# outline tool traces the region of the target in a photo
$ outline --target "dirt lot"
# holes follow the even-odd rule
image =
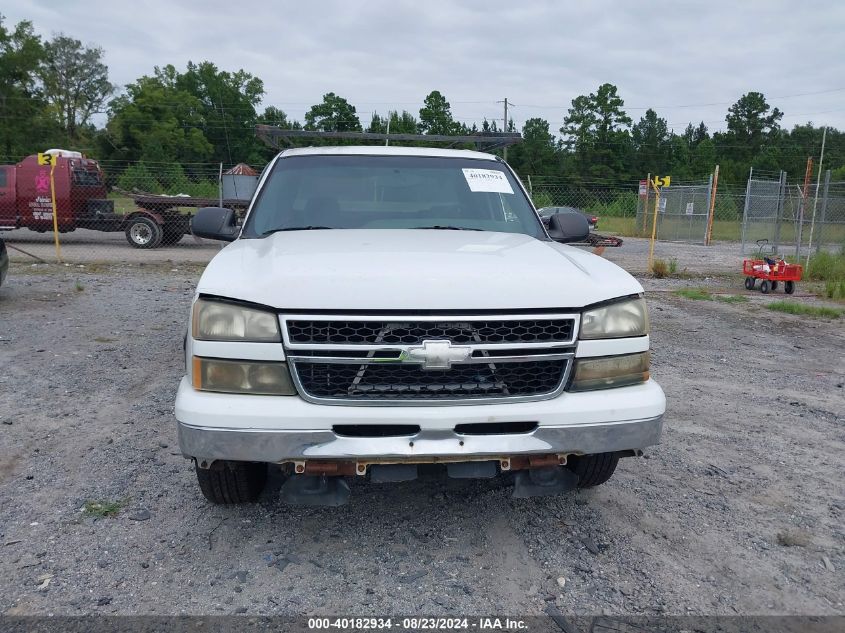
[[[278,476],[257,505],[237,508],[212,507],[199,495],[191,465],[178,454],[172,410],[176,385],[182,373],[182,338],[198,269],[131,267],[98,270],[66,268],[57,273],[15,265],[0,296],[0,614],[157,613],[380,614],[541,613],[552,603],[564,614],[845,614],[845,425],[845,321],[806,320],[761,309],[761,294],[742,304],[687,300],[664,291],[677,282],[650,282],[654,374],[669,396],[664,441],[644,458],[623,460],[613,480],[598,489],[556,498],[513,500],[504,482],[421,481],[383,486],[354,481],[352,503],[339,509],[290,509],[277,500]],[[115,503],[116,516],[96,518],[106,503]]]

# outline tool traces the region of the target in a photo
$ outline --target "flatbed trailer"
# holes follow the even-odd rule
[[[146,192],[115,190],[133,201],[135,208],[123,213],[115,213],[115,200],[110,197],[103,172],[97,161],[85,157],[78,153],[64,150],[49,150],[52,165],[38,163],[38,155],[31,155],[12,165],[0,165],[0,231],[24,228],[43,233],[57,230],[61,233],[84,229],[106,232],[124,232],[131,247],[146,249],[175,244],[186,234],[190,233],[191,214],[186,210],[221,204],[218,198],[198,198],[180,195],[173,196],[153,194]],[[248,200],[225,199],[222,204],[241,213],[249,204]]]

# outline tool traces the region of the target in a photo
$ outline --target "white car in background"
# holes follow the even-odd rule
[[[513,472],[515,497],[546,495],[602,484],[612,475],[620,457],[635,456],[660,441],[665,395],[649,375],[649,323],[642,287],[632,276],[605,259],[564,244],[586,238],[588,223],[578,214],[553,214],[547,232],[515,174],[500,158],[479,152],[420,148],[346,146],[285,150],[266,168],[242,225],[231,210],[207,207],[193,219],[194,235],[231,242],[209,263],[197,287],[186,344],[186,375],[179,385],[175,408],[181,452],[194,461],[201,490],[215,504],[254,501],[265,486],[269,464],[288,474],[280,495],[292,504],[337,505],[348,500],[350,476],[386,482],[414,479],[420,464],[440,464],[451,478],[484,478]]]

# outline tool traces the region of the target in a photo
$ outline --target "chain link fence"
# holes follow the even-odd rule
[[[699,244],[706,244],[709,211],[712,194],[713,180],[711,176],[706,182],[674,184],[661,190],[655,230],[656,238],[665,241]],[[639,194],[636,225],[640,234],[650,236],[654,219],[654,208],[656,197],[653,190]]]
[[[837,251],[845,246],[845,182],[831,182],[831,171],[824,172],[823,181],[817,189],[816,185],[789,183],[786,172],[771,174],[752,171],[747,183],[743,205],[741,240],[741,253],[748,254],[756,251],[761,247],[785,255],[798,255],[825,250]]]
[[[223,205],[244,213],[257,181],[257,169],[242,165],[231,168],[210,164],[137,163],[133,164],[86,161],[83,157],[65,156],[56,161],[51,184],[50,166],[38,164],[34,155],[13,164],[0,165],[0,227],[13,259],[26,261],[101,262],[183,261],[205,263],[222,247],[220,243],[196,238],[189,233],[190,216],[200,207]],[[833,181],[829,170],[822,177],[819,189],[791,184],[783,172],[767,173],[754,171],[745,186],[721,184],[716,188],[712,240],[737,243],[740,254],[755,252],[758,240],[763,240],[775,250],[786,255],[823,249],[837,250],[845,246],[845,182]],[[608,235],[650,237],[654,215],[654,193],[636,182],[615,184],[576,182],[527,176],[523,179],[536,207],[573,207],[598,218],[597,232]],[[714,186],[712,179],[678,183],[662,189],[655,233],[658,240],[691,244],[706,244],[709,207]],[[59,246],[54,238],[53,208],[55,202]]]
[[[219,243],[196,238],[190,234],[190,219],[199,207],[224,205],[241,212],[245,210],[257,182],[257,171],[242,164],[226,171],[220,165],[198,164],[192,165],[141,163],[134,164],[100,163],[69,153],[55,158],[52,165],[42,165],[34,155],[14,164],[0,166],[0,234],[6,242],[12,258],[23,260],[74,263],[90,262],[179,261],[207,262],[221,248]]]
[[[637,224],[638,196],[636,184],[611,186],[599,183],[578,183],[533,177],[528,177],[523,181],[529,191],[535,206],[539,209],[550,207],[567,207],[576,209],[598,218],[597,229],[599,233],[614,235],[632,235],[640,233]]]

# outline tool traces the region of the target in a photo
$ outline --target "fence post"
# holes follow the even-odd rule
[[[747,183],[741,231],[741,254],[745,255],[746,251],[745,249],[747,226],[747,217],[749,208],[750,200],[751,185],[753,174],[753,167],[750,167],[749,175]]]
[[[643,209],[642,220],[641,235],[645,236],[647,233],[648,222],[649,196],[650,184],[651,180],[651,176],[650,171],[647,175],[646,184],[646,194],[645,199],[643,202]]]
[[[831,171],[826,169],[823,193],[823,198],[820,217],[818,237],[817,240],[816,252],[819,252],[823,243],[823,237],[826,220],[826,215],[829,198],[829,188],[831,177]]]
[[[654,185],[655,193],[655,198],[654,213],[652,227],[652,231],[650,243],[648,263],[648,269],[650,273],[653,269],[654,253],[654,248],[656,236],[657,220],[659,211],[660,197],[660,192],[656,185]],[[649,183],[651,185],[655,183]]]
[[[716,165],[714,173],[711,177],[711,185],[710,200],[705,235],[705,245],[708,246],[711,244],[712,231],[714,219],[716,195],[718,186],[719,170],[719,165]]]
[[[786,171],[781,170],[779,179],[778,200],[776,207],[775,228],[775,234],[774,239],[773,252],[777,253],[779,249],[781,226],[781,218],[785,201],[786,189]]]
[[[530,175],[527,175],[528,184],[529,194],[533,202],[533,187]]]

